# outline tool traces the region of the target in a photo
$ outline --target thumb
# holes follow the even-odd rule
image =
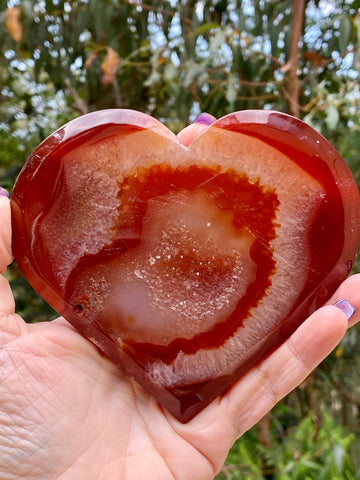
[[[0,187],[0,273],[4,273],[7,267],[11,262],[13,258],[11,250],[11,221],[10,204],[7,191]]]

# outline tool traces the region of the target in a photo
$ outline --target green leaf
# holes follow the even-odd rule
[[[334,462],[340,472],[343,472],[344,466],[344,464],[345,450],[343,446],[337,443],[336,443],[333,448],[333,456]]]
[[[345,52],[348,46],[350,37],[351,29],[351,23],[348,17],[346,16],[341,16],[339,20],[339,29],[340,35],[338,40],[340,53],[344,53]]]
[[[210,38],[209,51],[211,57],[215,55],[219,50],[226,40],[226,35],[225,31],[219,28],[217,28],[217,29],[214,36]]]
[[[196,28],[191,34],[193,36],[203,35],[213,29],[215,29],[219,27],[218,24],[214,23],[206,23]]]
[[[357,34],[357,43],[359,47],[360,45],[360,15],[357,15],[353,20],[353,22],[356,28]]]
[[[237,97],[237,87],[235,79],[233,77],[229,77],[229,79],[227,83],[227,86],[225,95],[226,99],[231,106],[235,101]]]
[[[331,104],[327,107],[326,112],[326,117],[325,121],[327,126],[329,130],[334,130],[337,126],[339,122],[340,117],[338,109],[332,104]]]
[[[185,62],[185,72],[186,72],[184,81],[184,85],[186,88],[190,86],[200,75],[204,73],[205,69],[205,65],[197,62],[191,59]]]
[[[164,71],[163,76],[165,81],[167,82],[171,82],[175,80],[178,75],[179,74],[178,69],[173,63],[167,63],[164,68]]]

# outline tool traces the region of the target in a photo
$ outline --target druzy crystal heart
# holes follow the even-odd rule
[[[358,189],[344,161],[325,139],[299,120],[276,112],[248,111],[231,114],[216,121],[186,147],[162,124],[148,115],[128,110],[107,110],[89,114],[72,121],[47,138],[31,155],[18,178],[11,198],[14,256],[27,279],[45,300],[109,357],[131,375],[180,421],[186,422],[230,386],[253,365],[283,342],[315,308],[325,302],[350,270],[359,246],[360,214]]]

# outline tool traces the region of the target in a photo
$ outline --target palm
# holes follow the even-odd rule
[[[198,479],[212,478],[214,472],[211,463],[194,447],[178,434],[174,428],[176,422],[163,412],[152,398],[109,361],[98,353],[97,349],[84,339],[63,320],[58,319],[50,324],[25,325],[18,317],[11,316],[12,328],[18,324],[18,331],[13,335],[7,335],[6,344],[0,353],[1,365],[0,396],[3,410],[7,417],[9,432],[5,436],[13,442],[15,448],[8,449],[8,445],[0,444],[0,471],[5,472],[8,467],[8,456],[10,452],[12,478],[26,478],[30,471],[36,473],[37,478],[59,478],[59,464],[65,478],[82,478],[81,471],[87,471],[87,478],[113,478],[111,473],[123,471],[128,479],[148,478],[150,463],[155,479],[185,478],[187,464]],[[226,444],[220,456],[226,455]]]

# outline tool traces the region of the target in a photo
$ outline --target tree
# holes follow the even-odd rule
[[[46,1],[20,2],[17,6],[3,10],[0,34],[5,66],[11,72],[4,84],[10,83],[16,68],[27,72],[37,85],[47,83],[56,92],[62,92],[74,115],[105,107],[129,107],[146,111],[177,128],[181,127],[203,109],[217,116],[235,110],[247,108],[274,108],[303,116],[307,113],[326,119],[330,128],[346,114],[346,108],[338,108],[331,96],[347,87],[350,98],[359,62],[358,51],[360,25],[357,1],[308,1],[305,8],[304,0],[267,1],[263,0],[223,1],[185,0],[178,2],[167,0],[151,2],[100,0],[78,1]],[[31,116],[34,108],[35,91],[25,99],[24,112]]]

